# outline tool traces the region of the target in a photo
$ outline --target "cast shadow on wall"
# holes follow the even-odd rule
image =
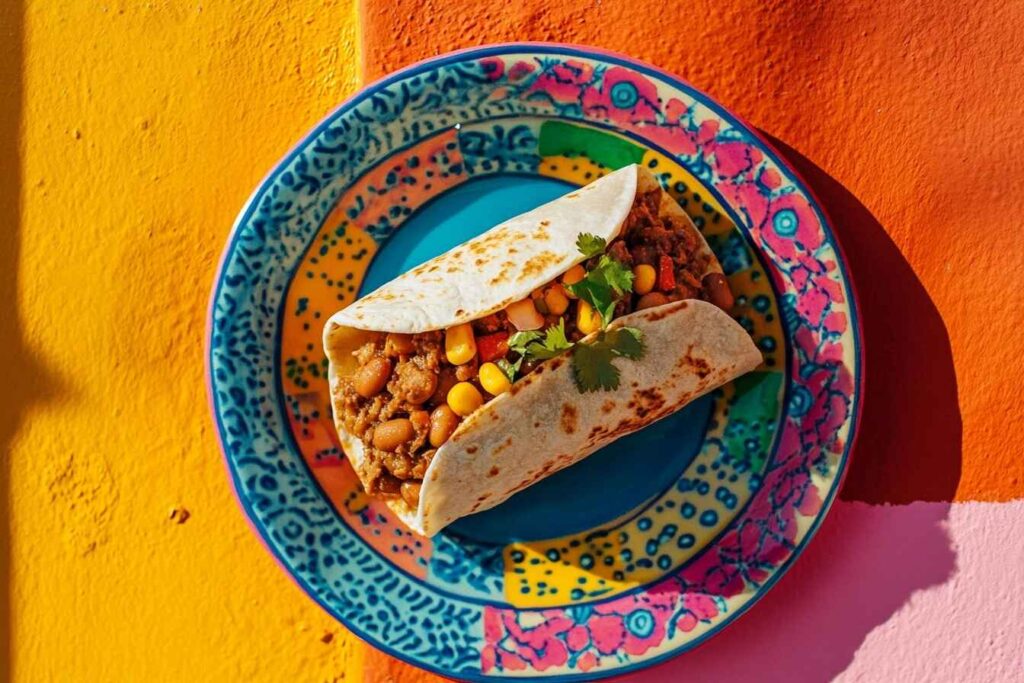
[[[4,162],[0,174],[0,351],[3,355],[3,389],[0,394],[0,501],[9,507],[12,451],[15,437],[29,408],[55,394],[57,382],[25,344],[18,305],[18,273],[21,238],[21,198],[23,185],[19,138],[23,103],[23,8],[19,2],[0,2],[0,143],[0,158]],[[10,515],[5,515],[0,540],[0,680],[13,680],[13,649],[12,578],[10,568],[12,529]]]

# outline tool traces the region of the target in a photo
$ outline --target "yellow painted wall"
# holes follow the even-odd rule
[[[0,1],[0,221],[0,348],[4,353],[0,428],[10,557],[6,568],[13,647],[0,654],[0,679],[23,681],[333,681],[361,668],[363,647],[352,640],[287,578],[251,533],[228,487],[204,394],[202,353],[205,313],[215,266],[233,219],[256,183],[295,140],[354,89],[359,67],[353,2],[238,0],[124,2]],[[168,517],[175,506],[192,513],[183,525]]]

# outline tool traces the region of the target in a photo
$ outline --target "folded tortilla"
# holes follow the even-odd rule
[[[568,354],[547,361],[464,419],[452,436],[437,450],[424,476],[417,510],[400,498],[386,501],[408,527],[429,537],[459,518],[498,505],[513,494],[582,459],[607,444],[671,414],[699,396],[758,366],[762,357],[746,332],[725,312],[702,300],[683,300],[615,318],[608,327],[630,326],[642,330],[648,353],[640,360],[619,359],[620,383],[616,390],[581,393],[574,384]],[[324,339],[336,425],[344,451],[365,484],[363,441],[348,432],[341,420],[340,382],[359,368],[351,353],[375,333],[392,332],[410,334],[439,330],[481,318],[525,298],[586,258],[575,247],[580,233],[592,233],[610,242],[619,234],[638,194],[661,187],[647,170],[633,164],[511,220],[402,275],[332,316],[325,326]],[[659,213],[692,223],[676,202],[662,190]],[[720,266],[701,237],[702,248],[710,257],[707,272],[721,272]]]

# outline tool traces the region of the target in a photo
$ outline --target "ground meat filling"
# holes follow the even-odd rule
[[[654,288],[645,294],[635,293],[619,302],[615,313],[616,317],[638,310],[648,308],[683,299],[700,299],[708,301],[728,311],[734,302],[725,277],[719,273],[705,273],[711,256],[703,252],[703,241],[686,219],[677,219],[670,216],[658,216],[661,190],[652,190],[638,196],[627,218],[620,236],[609,245],[608,254],[633,269],[643,264],[655,269],[656,277]]]
[[[370,494],[403,500],[416,510],[423,477],[436,450],[449,438],[462,419],[452,406],[451,389],[461,383],[473,385],[478,397],[488,396],[490,387],[480,381],[479,364],[500,360],[509,353],[508,340],[517,330],[504,310],[477,319],[470,324],[476,350],[471,359],[458,365],[451,364],[445,349],[445,332],[437,331],[414,334],[378,334],[354,352],[360,368],[341,383],[341,419],[347,431],[362,440],[366,459],[361,476]],[[638,195],[619,236],[608,247],[607,254],[634,270],[636,285],[640,282],[638,267],[646,265],[649,287],[642,287],[616,304],[615,317],[678,300],[700,298],[729,311],[734,301],[724,276],[719,273],[704,274],[711,257],[703,252],[701,238],[685,220],[659,216],[660,189]],[[553,284],[536,290],[531,297],[546,329],[563,319],[568,339],[576,341],[585,336],[578,328],[572,303],[556,314],[549,304],[559,302],[544,295]],[[520,376],[534,369],[526,363],[520,369]],[[597,257],[583,265],[588,269],[596,265]]]

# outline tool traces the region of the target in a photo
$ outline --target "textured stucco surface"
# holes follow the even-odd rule
[[[4,186],[20,203],[20,228],[4,223],[4,266],[17,265],[17,309],[3,301],[5,368],[12,362],[17,396],[5,396],[4,410],[18,414],[14,434],[5,422],[3,448],[10,471],[7,518],[11,530],[10,597],[15,645],[10,659],[0,656],[17,681],[335,680],[358,668],[362,651],[285,576],[255,538],[234,502],[215,440],[204,389],[202,342],[208,297],[216,263],[234,217],[258,181],[296,139],[355,88],[357,62],[353,6],[346,2],[239,2],[113,3],[83,2],[30,2],[20,17],[5,4],[4,34],[22,34],[20,189]],[[169,516],[176,506],[191,512],[184,524]],[[18,168],[5,156],[5,174]]]
[[[357,642],[302,594],[264,551],[234,503],[217,448],[203,390],[202,337],[210,281],[232,220],[258,180],[296,139],[353,90],[357,82],[447,49],[509,39],[579,41],[622,51],[677,72],[780,141],[832,213],[854,270],[865,316],[869,384],[862,433],[844,498],[872,502],[1012,500],[1024,492],[1020,413],[1022,297],[1015,280],[1024,263],[1019,234],[1024,197],[1024,85],[1018,61],[1024,50],[1024,9],[1014,2],[703,2],[669,8],[653,0],[550,3],[528,0],[514,10],[480,2],[368,1],[358,10],[347,1],[111,3],[0,2],[0,346],[5,356],[5,391],[0,393],[0,495],[5,501],[6,652],[0,648],[0,680],[207,681],[436,681]],[[737,673],[760,671],[822,632],[820,674],[858,680],[960,680],[994,680],[1012,678],[1020,650],[1020,599],[1006,588],[1020,583],[1021,506],[1005,503],[874,507],[843,502],[796,568],[748,617],[668,672],[701,666],[727,680]],[[821,604],[847,615],[845,631],[822,617]]]

